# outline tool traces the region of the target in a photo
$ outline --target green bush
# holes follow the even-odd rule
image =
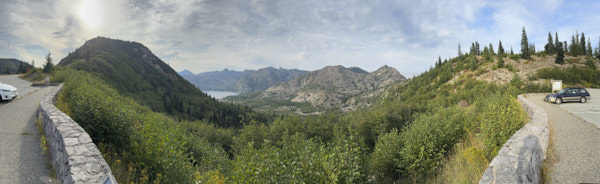
[[[487,97],[475,105],[479,116],[481,135],[483,138],[486,148],[485,152],[488,160],[492,160],[505,142],[519,129],[526,123],[526,114],[522,111],[521,106],[514,98],[507,94],[497,94]]]
[[[360,183],[365,181],[362,151],[351,137],[344,139],[340,139],[327,146],[323,145],[313,139],[307,139],[303,134],[296,134],[292,136],[285,136],[279,144],[267,141],[261,148],[255,148],[251,142],[240,152],[233,164],[231,179],[234,183]]]
[[[577,85],[575,84],[584,85],[587,87],[600,87],[600,71],[593,69],[589,67],[583,67],[571,66],[564,69],[561,69],[557,67],[545,68],[538,70],[535,77],[542,79],[549,79],[562,80],[566,84]]]

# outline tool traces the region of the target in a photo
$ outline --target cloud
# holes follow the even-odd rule
[[[11,1],[0,3],[0,57],[11,57],[41,60],[49,50],[57,61],[91,38],[102,36],[139,42],[146,45],[158,56],[177,70],[189,69],[195,73],[226,68],[239,70],[260,68],[268,66],[314,70],[329,65],[357,66],[372,71],[383,65],[395,66],[404,75],[412,76],[427,70],[439,56],[446,58],[456,56],[457,43],[461,43],[463,51],[467,51],[471,42],[478,41],[483,44],[493,43],[495,48],[501,39],[506,49],[512,46],[517,52],[522,26],[526,27],[532,41],[541,49],[545,43],[547,31],[559,31],[560,39],[566,39],[577,30],[583,31],[593,39],[597,37],[595,22],[600,21],[600,17],[596,11],[600,6],[594,0],[581,3],[566,3],[561,0],[509,1],[498,1],[460,0],[456,1],[410,0],[395,1],[383,0],[364,1],[360,0],[337,1],[333,0],[306,0],[302,1],[280,0],[166,0],[102,0],[102,25],[91,28],[80,15],[82,5],[86,0],[32,0],[27,1]]]

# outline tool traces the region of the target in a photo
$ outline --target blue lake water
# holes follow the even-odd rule
[[[211,96],[217,99],[221,99],[228,96],[238,95],[239,94],[235,92],[225,91],[203,91],[210,96]]]

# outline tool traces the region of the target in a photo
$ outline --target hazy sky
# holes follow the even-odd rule
[[[187,69],[195,73],[229,68],[237,70],[262,68],[267,66],[316,70],[328,65],[357,66],[372,72],[384,64],[394,67],[407,77],[412,77],[428,69],[439,57],[448,58],[457,56],[457,44],[461,43],[463,51],[467,51],[471,43],[477,40],[484,46],[492,43],[496,50],[499,39],[507,50],[511,47],[517,52],[520,48],[521,29],[524,25],[531,41],[541,50],[546,42],[548,31],[558,31],[560,40],[566,40],[577,31],[586,33],[586,37],[591,38],[594,48],[598,45],[600,16],[600,1],[571,1],[549,0],[524,1],[520,0],[494,1],[467,0],[445,1],[411,0],[208,0],[200,1],[176,0],[0,0],[0,57],[16,58],[27,61],[35,60],[37,66],[41,66],[47,53],[51,52],[56,63],[80,46],[87,40],[100,36],[139,42],[145,45],[177,71]]]

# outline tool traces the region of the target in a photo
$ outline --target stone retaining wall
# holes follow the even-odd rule
[[[527,99],[522,95],[518,95],[518,99],[521,103],[523,108],[528,114],[530,121],[513,135],[503,146],[496,157],[491,162],[479,182],[480,184],[487,183],[539,183],[543,159],[545,159],[546,151],[548,146],[549,134],[549,127],[547,115],[545,111]]]
[[[61,84],[44,97],[41,102],[39,110],[43,117],[42,121],[48,146],[56,176],[60,183],[91,183],[95,184],[102,183],[116,183],[109,167],[98,149],[84,129],[67,115],[56,108],[54,104],[57,93],[62,88]]]

